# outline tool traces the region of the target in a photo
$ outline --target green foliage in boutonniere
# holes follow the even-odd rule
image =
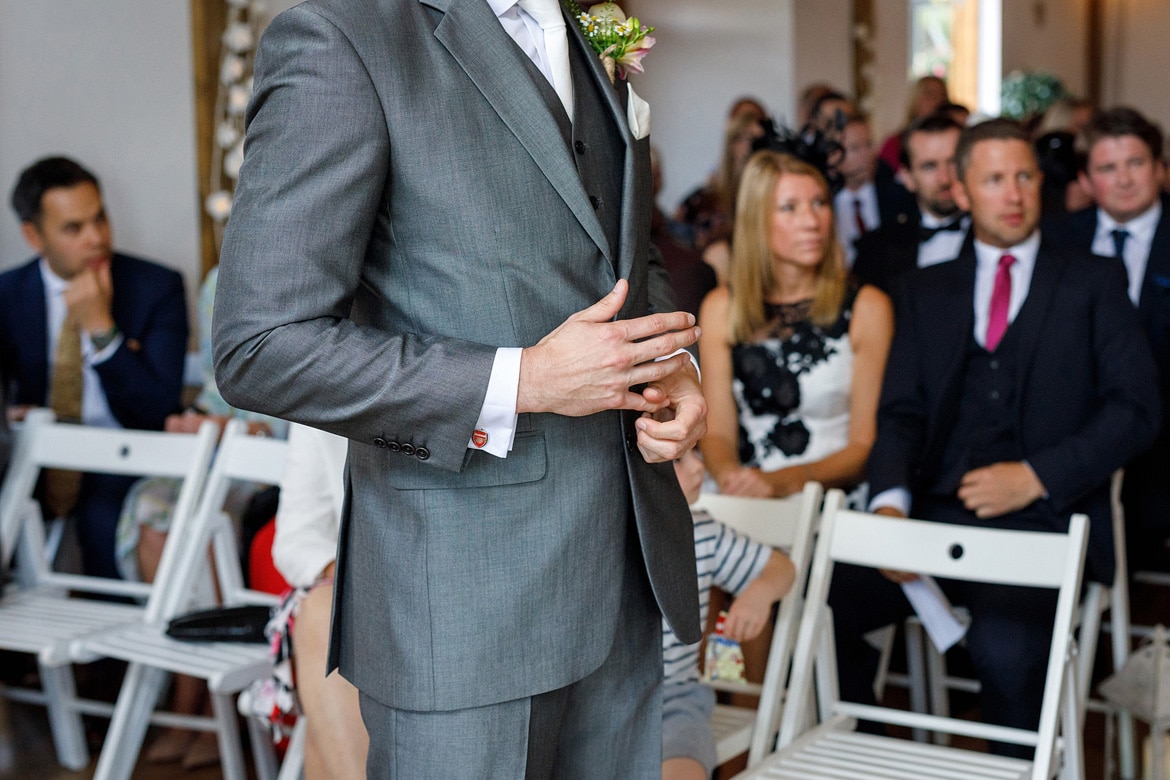
[[[592,5],[586,13],[574,0],[564,0],[566,6],[577,21],[583,33],[600,57],[612,83],[616,75],[624,79],[630,71],[643,72],[641,60],[657,40],[648,34],[654,31],[654,27],[644,27],[636,17],[628,18],[617,4],[609,2]]]

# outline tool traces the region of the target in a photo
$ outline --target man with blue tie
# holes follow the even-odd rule
[[[31,407],[50,406],[61,420],[96,426],[162,430],[166,416],[179,409],[189,328],[182,279],[177,272],[147,261],[114,252],[111,228],[96,176],[74,161],[60,156],[41,159],[21,173],[10,198],[24,237],[38,255],[26,264],[0,275],[0,362],[15,416],[19,417]],[[48,515],[77,517],[85,572],[96,576],[117,577],[114,548],[117,518],[133,477],[53,471],[45,475],[43,497]]]
[[[956,203],[971,214],[973,236],[956,259],[907,274],[896,309],[897,323],[878,413],[877,436],[868,465],[872,511],[940,522],[1046,531],[1064,530],[1072,513],[1085,512],[1091,521],[1086,577],[1110,583],[1114,564],[1108,487],[1111,473],[1150,443],[1160,421],[1156,369],[1125,292],[1122,270],[1081,253],[1058,249],[1039,233],[1041,175],[1029,135],[1016,122],[993,120],[965,129],[956,150]],[[982,684],[981,715],[989,723],[1034,730],[1038,722],[1056,597],[1048,591],[940,581],[952,602],[968,607],[973,619],[965,639]],[[843,698],[871,699],[876,656],[868,651],[862,635],[911,612],[898,584],[917,578],[914,573],[878,572],[845,566],[835,572],[832,594]],[[998,751],[1014,753],[1019,747],[994,746]]]
[[[1127,272],[1129,297],[1150,340],[1161,379],[1163,406],[1170,400],[1170,198],[1161,191],[1166,173],[1163,158],[1163,134],[1159,128],[1134,109],[1119,106],[1094,116],[1083,132],[1089,148],[1083,171],[1078,176],[1080,183],[1092,196],[1097,205],[1069,215],[1063,235],[1071,245],[1103,257],[1119,259]],[[1166,546],[1170,533],[1170,426],[1164,425],[1155,445],[1127,465],[1123,491],[1130,571],[1170,568]]]

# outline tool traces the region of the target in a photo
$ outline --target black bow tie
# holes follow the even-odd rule
[[[918,231],[918,239],[921,244],[933,238],[937,233],[945,231],[959,231],[963,230],[963,218],[958,218],[949,223],[944,224],[936,227],[929,227],[920,225]]]

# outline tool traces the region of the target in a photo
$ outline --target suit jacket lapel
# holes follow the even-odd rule
[[[959,411],[962,371],[974,322],[973,308],[975,265],[973,245],[968,241],[956,259],[938,267],[935,279],[940,289],[938,295],[923,296],[922,305],[932,307],[918,319],[932,328],[932,332],[922,335],[935,359],[923,367],[928,374],[937,370],[941,381],[936,424],[931,427],[932,435],[927,444],[927,461],[937,461]],[[912,290],[919,291],[923,287],[915,286]]]
[[[30,359],[27,377],[27,387],[22,388],[17,398],[10,398],[8,403],[25,403],[48,404],[49,378],[48,327],[44,285],[38,260],[26,265],[19,286],[22,292],[18,297],[18,311],[13,313],[13,321],[23,323],[27,329],[23,349],[27,348]]]
[[[1144,323],[1149,323],[1157,311],[1161,308],[1170,288],[1170,198],[1162,197],[1162,214],[1152,239],[1138,304],[1140,320]]]
[[[1059,255],[1054,253],[1050,244],[1042,241],[1036,259],[1026,299],[1012,325],[1018,329],[1018,354],[1016,378],[1017,386],[1017,398],[1021,399],[1020,406],[1022,410],[1022,395],[1025,379],[1032,365],[1033,359],[1043,331],[1043,324],[1048,321],[1047,314],[1059,285],[1064,266]]]
[[[953,392],[957,397],[962,366],[965,360],[966,348],[974,326],[974,311],[973,306],[975,279],[975,262],[973,245],[968,241],[956,260],[943,265],[947,275],[945,280],[946,292],[935,299],[938,308],[927,321],[938,326],[942,332],[928,336],[934,344],[938,345],[947,352],[942,360],[944,384],[949,394]]]
[[[536,84],[527,78],[519,79],[514,77],[525,56],[505,32],[484,0],[419,0],[445,14],[433,33],[437,40],[446,48],[524,147],[566,203],[603,254],[612,261],[604,232],[592,209],[556,121],[543,101]]]

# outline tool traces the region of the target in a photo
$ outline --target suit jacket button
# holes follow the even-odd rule
[[[387,444],[386,440],[380,437],[376,437],[378,438],[374,438],[372,443],[379,448],[386,448]]]
[[[391,440],[386,445],[387,449],[392,452],[399,452],[400,446],[398,442]]]
[[[599,210],[601,203],[600,199],[596,196],[590,194],[589,200],[594,210]]]
[[[586,152],[586,147],[583,141],[578,140],[574,142],[574,148],[577,154],[582,155]]]
[[[415,457],[421,461],[425,461],[429,459],[430,455],[429,450],[424,447],[419,447],[415,449]]]

